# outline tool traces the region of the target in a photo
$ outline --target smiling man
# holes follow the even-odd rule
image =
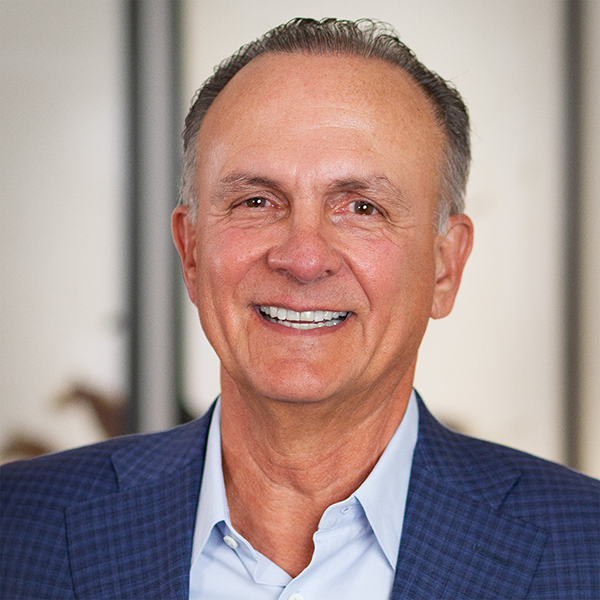
[[[345,55],[265,54],[251,61],[224,88],[206,114],[195,141],[194,197],[175,211],[173,228],[191,298],[197,306],[204,330],[222,360],[221,439],[226,490],[233,528],[282,570],[296,577],[309,565],[314,547],[313,538],[326,507],[349,497],[365,480],[400,424],[410,399],[418,347],[430,316],[439,317],[449,313],[471,245],[471,223],[465,215],[451,215],[442,235],[437,231],[438,173],[443,158],[444,138],[425,93],[401,69],[382,60]],[[388,595],[393,571],[389,566]]]
[[[472,245],[473,227],[462,206],[469,161],[468,115],[459,94],[425,66],[381,23],[298,19],[276,29],[227,60],[201,89],[186,120],[183,199],[173,216],[173,231],[187,287],[207,336],[220,358],[222,392],[215,406],[199,421],[163,434],[127,438],[6,469],[9,550],[5,562],[11,597],[118,598],[380,599],[389,598],[599,598],[599,487],[598,482],[531,456],[452,433],[434,420],[412,388],[418,350],[429,320],[450,313]]]

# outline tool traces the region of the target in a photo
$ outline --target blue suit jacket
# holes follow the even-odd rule
[[[104,443],[3,467],[1,471],[2,547],[2,599],[176,599],[187,600],[193,533],[210,413],[201,419],[167,432],[114,439]],[[392,598],[438,600],[547,598],[600,599],[600,482],[526,454],[456,434],[442,427],[419,401],[420,423]]]

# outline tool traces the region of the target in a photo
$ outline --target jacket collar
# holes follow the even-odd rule
[[[182,468],[191,463],[204,458],[206,441],[208,430],[214,407],[213,405],[208,412],[201,418],[185,425],[163,432],[140,436],[135,444],[126,446],[115,452],[111,457],[117,476],[118,484],[121,491],[126,489],[153,483],[167,475]]]
[[[189,574],[196,507],[203,468],[207,432],[212,413],[212,408],[203,418],[170,431],[137,437],[112,455],[112,462],[117,476],[119,492],[71,506],[66,513],[67,537],[75,594],[78,599],[125,598],[167,598],[187,600],[189,593]]]
[[[525,596],[544,547],[546,535],[536,527],[503,514],[501,509],[504,500],[521,476],[520,472],[497,447],[449,431],[434,419],[419,398],[420,425],[419,436],[415,450],[403,530],[392,597],[417,599],[506,598],[518,599]]]

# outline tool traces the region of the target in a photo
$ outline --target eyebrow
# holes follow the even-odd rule
[[[278,188],[279,184],[274,180],[263,176],[253,175],[249,173],[237,172],[233,172],[222,178],[218,185],[228,190],[233,189],[245,189],[249,187],[269,187]]]
[[[351,191],[370,192],[383,193],[397,198],[403,201],[403,195],[402,190],[391,182],[387,176],[380,175],[369,177],[356,177],[345,179],[337,180],[333,182],[328,186],[330,190],[336,192]]]
[[[402,189],[390,181],[388,177],[384,175],[376,175],[374,176],[360,177],[338,180],[333,182],[329,187],[332,192],[357,192],[364,193],[369,199],[370,195],[374,200],[383,197],[392,202],[398,207],[403,214],[407,215],[412,212],[409,204],[406,200]]]
[[[250,189],[265,188],[278,189],[279,185],[275,180],[265,177],[242,172],[232,172],[224,177],[218,182],[215,197],[216,202],[224,202],[230,194],[244,193]]]

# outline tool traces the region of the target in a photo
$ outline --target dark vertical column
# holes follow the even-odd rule
[[[175,338],[173,347],[174,353],[174,369],[176,404],[176,418],[178,423],[186,423],[194,418],[186,409],[184,395],[184,347],[183,343],[184,305],[188,301],[187,293],[181,272],[181,266],[179,257],[175,251],[173,257],[173,263],[174,283],[172,289],[172,298],[174,309],[174,326]],[[182,156],[182,144],[181,133],[183,128],[185,113],[182,109],[186,104],[182,98],[182,66],[183,62],[182,49],[182,4],[180,0],[171,0],[171,14],[173,26],[173,49],[172,54],[173,90],[177,100],[173,107],[173,117],[175,121],[175,134],[172,138],[172,151],[176,161],[176,186],[178,195],[181,181]]]
[[[581,347],[581,280],[582,264],[581,241],[581,199],[582,121],[581,117],[582,105],[582,31],[584,4],[583,0],[565,0],[564,6],[565,22],[565,178],[564,216],[565,231],[564,296],[565,312],[565,401],[564,405],[565,439],[565,457],[568,465],[576,469],[580,465],[581,365],[580,357]]]
[[[127,428],[131,432],[160,430],[178,423],[176,344],[177,333],[176,288],[177,276],[175,251],[170,234],[170,215],[176,203],[180,175],[178,143],[179,111],[178,2],[170,0],[131,0],[127,3],[129,47],[129,182],[129,319],[130,333],[129,356],[130,390]]]

